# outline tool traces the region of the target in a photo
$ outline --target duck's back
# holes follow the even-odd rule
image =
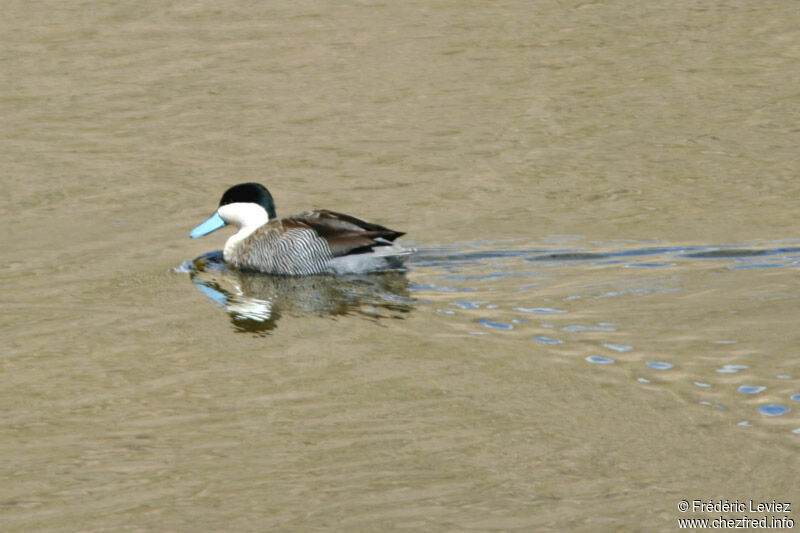
[[[399,268],[411,252],[392,243],[402,233],[347,215],[325,210],[316,210],[285,218],[270,221],[259,228],[233,248],[226,260],[237,268],[275,274],[302,275],[329,273],[364,272]]]

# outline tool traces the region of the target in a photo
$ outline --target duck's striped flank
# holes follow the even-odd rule
[[[333,257],[326,241],[310,229],[293,228],[282,231],[267,224],[253,233],[236,248],[227,260],[237,268],[290,275],[308,275],[326,272],[328,264]]]

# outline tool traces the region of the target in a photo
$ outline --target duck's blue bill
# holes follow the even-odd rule
[[[227,224],[218,213],[216,213],[193,229],[189,236],[192,238],[199,238],[223,227]]]

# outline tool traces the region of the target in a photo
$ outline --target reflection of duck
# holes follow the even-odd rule
[[[400,269],[412,251],[393,243],[403,233],[347,215],[325,210],[310,211],[278,220],[271,193],[258,183],[244,183],[232,187],[225,192],[215,213],[191,232],[191,238],[198,238],[232,223],[239,231],[227,240],[224,250],[224,258],[231,265],[239,269],[274,274],[296,275],[361,273]]]
[[[205,254],[190,262],[185,263],[180,270],[189,272],[196,287],[228,312],[236,329],[240,331],[261,332],[273,330],[282,314],[324,316],[359,314],[373,318],[396,317],[413,309],[413,300],[409,297],[408,281],[402,272],[392,272],[338,276],[310,276],[301,278],[280,276],[266,276],[259,273],[228,269],[222,257],[222,253],[218,251]]]

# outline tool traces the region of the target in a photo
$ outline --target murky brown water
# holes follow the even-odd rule
[[[796,2],[564,2],[203,2],[6,2],[0,25],[0,132],[3,312],[0,525],[3,531],[532,530],[673,531],[682,517],[736,517],[742,513],[679,513],[680,499],[791,501],[790,513],[762,513],[797,520],[800,425],[798,346],[800,40]],[[224,234],[191,241],[187,232],[211,212],[224,188],[241,181],[262,181],[274,192],[280,214],[327,206],[403,230],[420,251],[406,276],[276,283],[207,267],[191,276],[189,259],[222,246]]]

